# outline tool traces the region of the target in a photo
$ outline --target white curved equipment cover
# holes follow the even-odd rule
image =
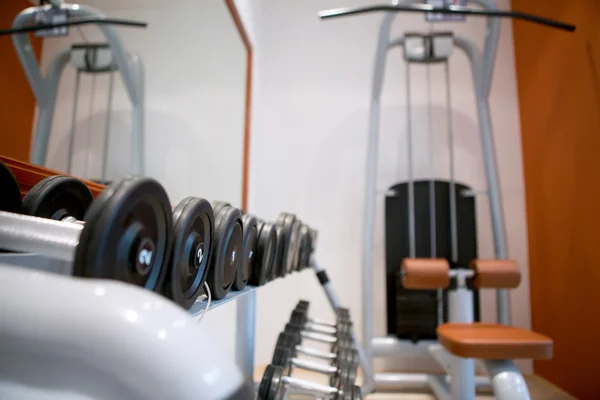
[[[223,399],[231,397],[243,384],[243,377],[232,361],[228,361],[192,317],[180,307],[152,292],[120,282],[76,278],[4,265],[0,265],[0,399],[107,400]]]

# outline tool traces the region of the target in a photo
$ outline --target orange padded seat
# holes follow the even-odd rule
[[[437,333],[439,342],[449,352],[457,356],[465,358],[490,359],[552,359],[553,343],[551,338],[534,332],[514,327],[494,324],[478,323],[448,323],[438,326]]]

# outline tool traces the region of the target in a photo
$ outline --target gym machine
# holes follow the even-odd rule
[[[109,74],[109,87],[102,159],[102,171],[101,180],[105,182],[108,165],[108,153],[115,73],[119,72],[132,108],[132,133],[131,174],[144,175],[144,70],[142,61],[139,56],[126,51],[117,31],[113,25],[145,27],[145,23],[133,21],[107,18],[100,12],[86,5],[65,3],[61,0],[43,1],[39,6],[29,7],[18,14],[13,23],[12,35],[14,46],[39,107],[38,119],[35,123],[31,154],[31,162],[36,165],[45,166],[49,141],[54,115],[58,86],[63,72],[69,63],[76,69],[73,104],[67,151],[67,164],[66,173],[71,175],[80,82],[82,74],[92,75],[91,106],[94,102],[96,74]],[[76,44],[58,54],[48,65],[46,73],[43,75],[33,52],[28,32],[33,31],[47,37],[68,35],[68,26],[85,24],[95,24],[106,38],[106,43],[90,43]]]
[[[375,58],[370,110],[364,217],[362,263],[363,315],[362,334],[367,370],[363,370],[364,381],[363,394],[392,386],[397,389],[431,389],[439,399],[474,399],[476,386],[492,386],[497,397],[503,399],[529,399],[527,387],[517,368],[507,358],[551,358],[552,340],[541,335],[511,327],[508,289],[518,285],[518,270],[516,264],[508,260],[499,184],[497,178],[495,155],[488,101],[500,29],[499,18],[518,19],[568,31],[576,29],[572,25],[524,13],[498,10],[493,0],[466,0],[482,8],[477,9],[454,5],[439,7],[417,0],[400,0],[387,4],[322,11],[318,15],[324,19],[374,12],[385,12],[380,28]],[[376,188],[377,179],[380,103],[388,51],[402,47],[406,61],[408,182],[393,188],[401,193],[403,203],[402,218],[397,221],[408,243],[395,245],[407,249],[402,261],[388,272],[388,290],[402,290],[404,295],[415,289],[436,291],[438,300],[447,298],[447,310],[433,308],[433,324],[440,342],[429,347],[429,352],[450,375],[449,383],[446,375],[437,375],[371,372],[373,357],[402,357],[402,339],[393,336],[373,338],[373,246],[377,195],[391,192]],[[471,65],[490,210],[494,243],[495,260],[464,260],[459,251],[461,236],[458,232],[473,221],[459,221],[457,211],[465,188],[455,182],[455,173],[448,59],[455,47],[464,51]],[[450,155],[450,182],[425,181],[417,182],[413,175],[412,137],[410,115],[410,64],[445,63],[447,88]],[[408,33],[398,38],[390,38],[392,24],[397,12],[449,14],[487,17],[486,34],[482,51],[472,40],[447,32]],[[474,291],[486,287],[496,288],[498,325],[474,324]],[[475,378],[473,358],[482,358],[491,379]],[[473,334],[487,345],[488,352],[464,342],[464,334]],[[498,335],[506,335],[515,342],[498,351]],[[440,240],[440,216],[450,220],[443,223],[449,232]],[[510,351],[526,342],[531,345],[530,351]],[[423,193],[424,204],[416,205],[416,191]],[[388,292],[388,304],[401,300]],[[436,215],[439,204],[443,204],[444,216]],[[488,284],[470,284],[472,278]],[[418,341],[421,332],[413,332]],[[464,324],[445,324],[441,322],[451,322]],[[419,215],[414,211],[420,206]],[[465,347],[468,351],[456,350]]]

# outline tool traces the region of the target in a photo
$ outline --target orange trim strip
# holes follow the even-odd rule
[[[233,0],[224,0],[238,29],[241,38],[248,52],[247,57],[246,93],[246,100],[244,138],[243,162],[242,195],[242,209],[247,210],[249,178],[249,164],[250,142],[250,126],[251,104],[252,80],[252,65],[253,53],[252,46]]]

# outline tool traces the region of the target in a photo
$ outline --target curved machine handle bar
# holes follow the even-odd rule
[[[473,9],[462,6],[435,7],[427,4],[405,5],[387,5],[380,5],[357,7],[340,8],[321,11],[318,14],[321,19],[325,19],[365,13],[384,11],[401,12],[418,12],[422,13],[429,12],[437,13],[467,15],[493,17],[500,17],[518,19],[572,32],[576,29],[575,25],[570,24],[555,20],[534,15],[516,11],[486,10]]]
[[[65,22],[45,24],[37,24],[30,26],[20,27],[5,29],[0,29],[0,36],[5,35],[10,35],[22,33],[32,32],[40,30],[55,28],[68,26],[92,24],[100,25],[103,24],[116,25],[139,28],[146,28],[148,24],[145,22],[126,19],[106,18],[76,18]]]

